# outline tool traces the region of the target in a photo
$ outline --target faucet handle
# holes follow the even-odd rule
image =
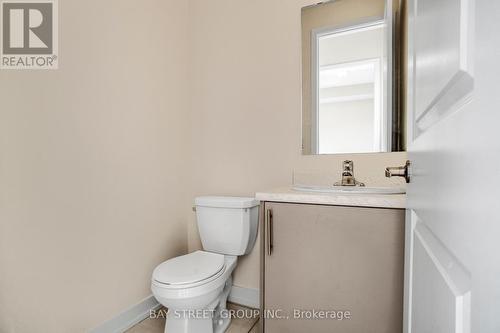
[[[353,169],[353,161],[351,160],[344,160],[342,166],[343,164],[343,171],[351,171],[352,173]]]

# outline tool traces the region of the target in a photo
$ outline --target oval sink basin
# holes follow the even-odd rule
[[[380,187],[342,186],[331,186],[329,187],[317,186],[295,185],[291,188],[296,191],[311,192],[323,193],[354,194],[403,194],[407,192],[404,188],[396,187]]]

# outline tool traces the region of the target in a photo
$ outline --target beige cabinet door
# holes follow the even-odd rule
[[[268,215],[264,222],[264,289],[263,301],[265,312],[264,328],[266,333],[288,332],[383,333],[402,333],[403,301],[404,223],[404,210],[277,203],[265,202],[265,211]],[[350,319],[322,319],[306,318],[313,315],[313,310],[340,311],[345,316],[349,311]]]

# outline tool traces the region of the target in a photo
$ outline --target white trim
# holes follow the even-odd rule
[[[124,332],[143,320],[149,316],[151,310],[158,310],[161,306],[152,294],[148,297],[112,318],[95,328],[88,331],[90,333],[120,333]]]
[[[319,154],[319,133],[318,128],[319,124],[318,120],[319,96],[319,61],[318,38],[320,32],[316,30],[312,30],[310,40],[311,38],[311,54],[310,73],[311,83],[310,81],[311,89],[311,131],[310,135],[311,145],[311,154]]]
[[[412,273],[413,265],[412,261],[413,255],[413,248],[414,226],[416,219],[416,215],[413,210],[407,208],[405,219],[405,230],[404,271],[404,293],[403,316],[403,333],[411,333],[411,316],[412,308],[411,310],[412,290]]]
[[[381,16],[374,16],[363,18],[347,24],[328,27],[324,27],[312,29],[313,36],[318,37],[322,37],[326,35],[337,34],[335,35],[350,33],[378,28],[381,25],[385,24],[385,17]]]
[[[229,295],[228,301],[234,303],[252,308],[256,309],[260,309],[259,293],[259,289],[247,288],[237,286],[233,285]]]
[[[386,138],[383,141],[382,151],[391,152],[392,150],[392,137],[393,99],[393,65],[393,48],[394,38],[393,33],[394,27],[393,0],[386,0],[385,7],[385,15],[384,19],[386,27],[385,53],[386,59],[383,63],[384,87],[383,92],[384,96],[383,101],[384,105],[382,114],[385,118],[383,121],[383,132]]]
[[[373,93],[371,94],[360,94],[344,96],[338,96],[334,97],[322,98],[320,100],[320,104],[327,104],[340,103],[357,101],[372,100],[374,99],[374,95]]]
[[[374,81],[374,131],[373,150],[376,152],[387,152],[387,144],[386,140],[387,134],[387,129],[384,125],[383,120],[387,111],[384,107],[383,103],[384,103],[382,96],[383,75],[381,67],[383,67],[382,60],[378,58],[374,60],[375,67],[374,74],[375,74]]]

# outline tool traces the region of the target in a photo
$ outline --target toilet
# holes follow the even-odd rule
[[[232,286],[232,273],[237,263],[237,257],[249,253],[253,248],[257,234],[259,202],[255,198],[236,197],[204,196],[195,198],[197,222],[203,250],[194,252],[167,260],[155,268],[152,277],[152,293],[159,302],[168,309],[165,332],[172,333],[216,333],[225,332],[231,320],[226,311],[226,302]]]

